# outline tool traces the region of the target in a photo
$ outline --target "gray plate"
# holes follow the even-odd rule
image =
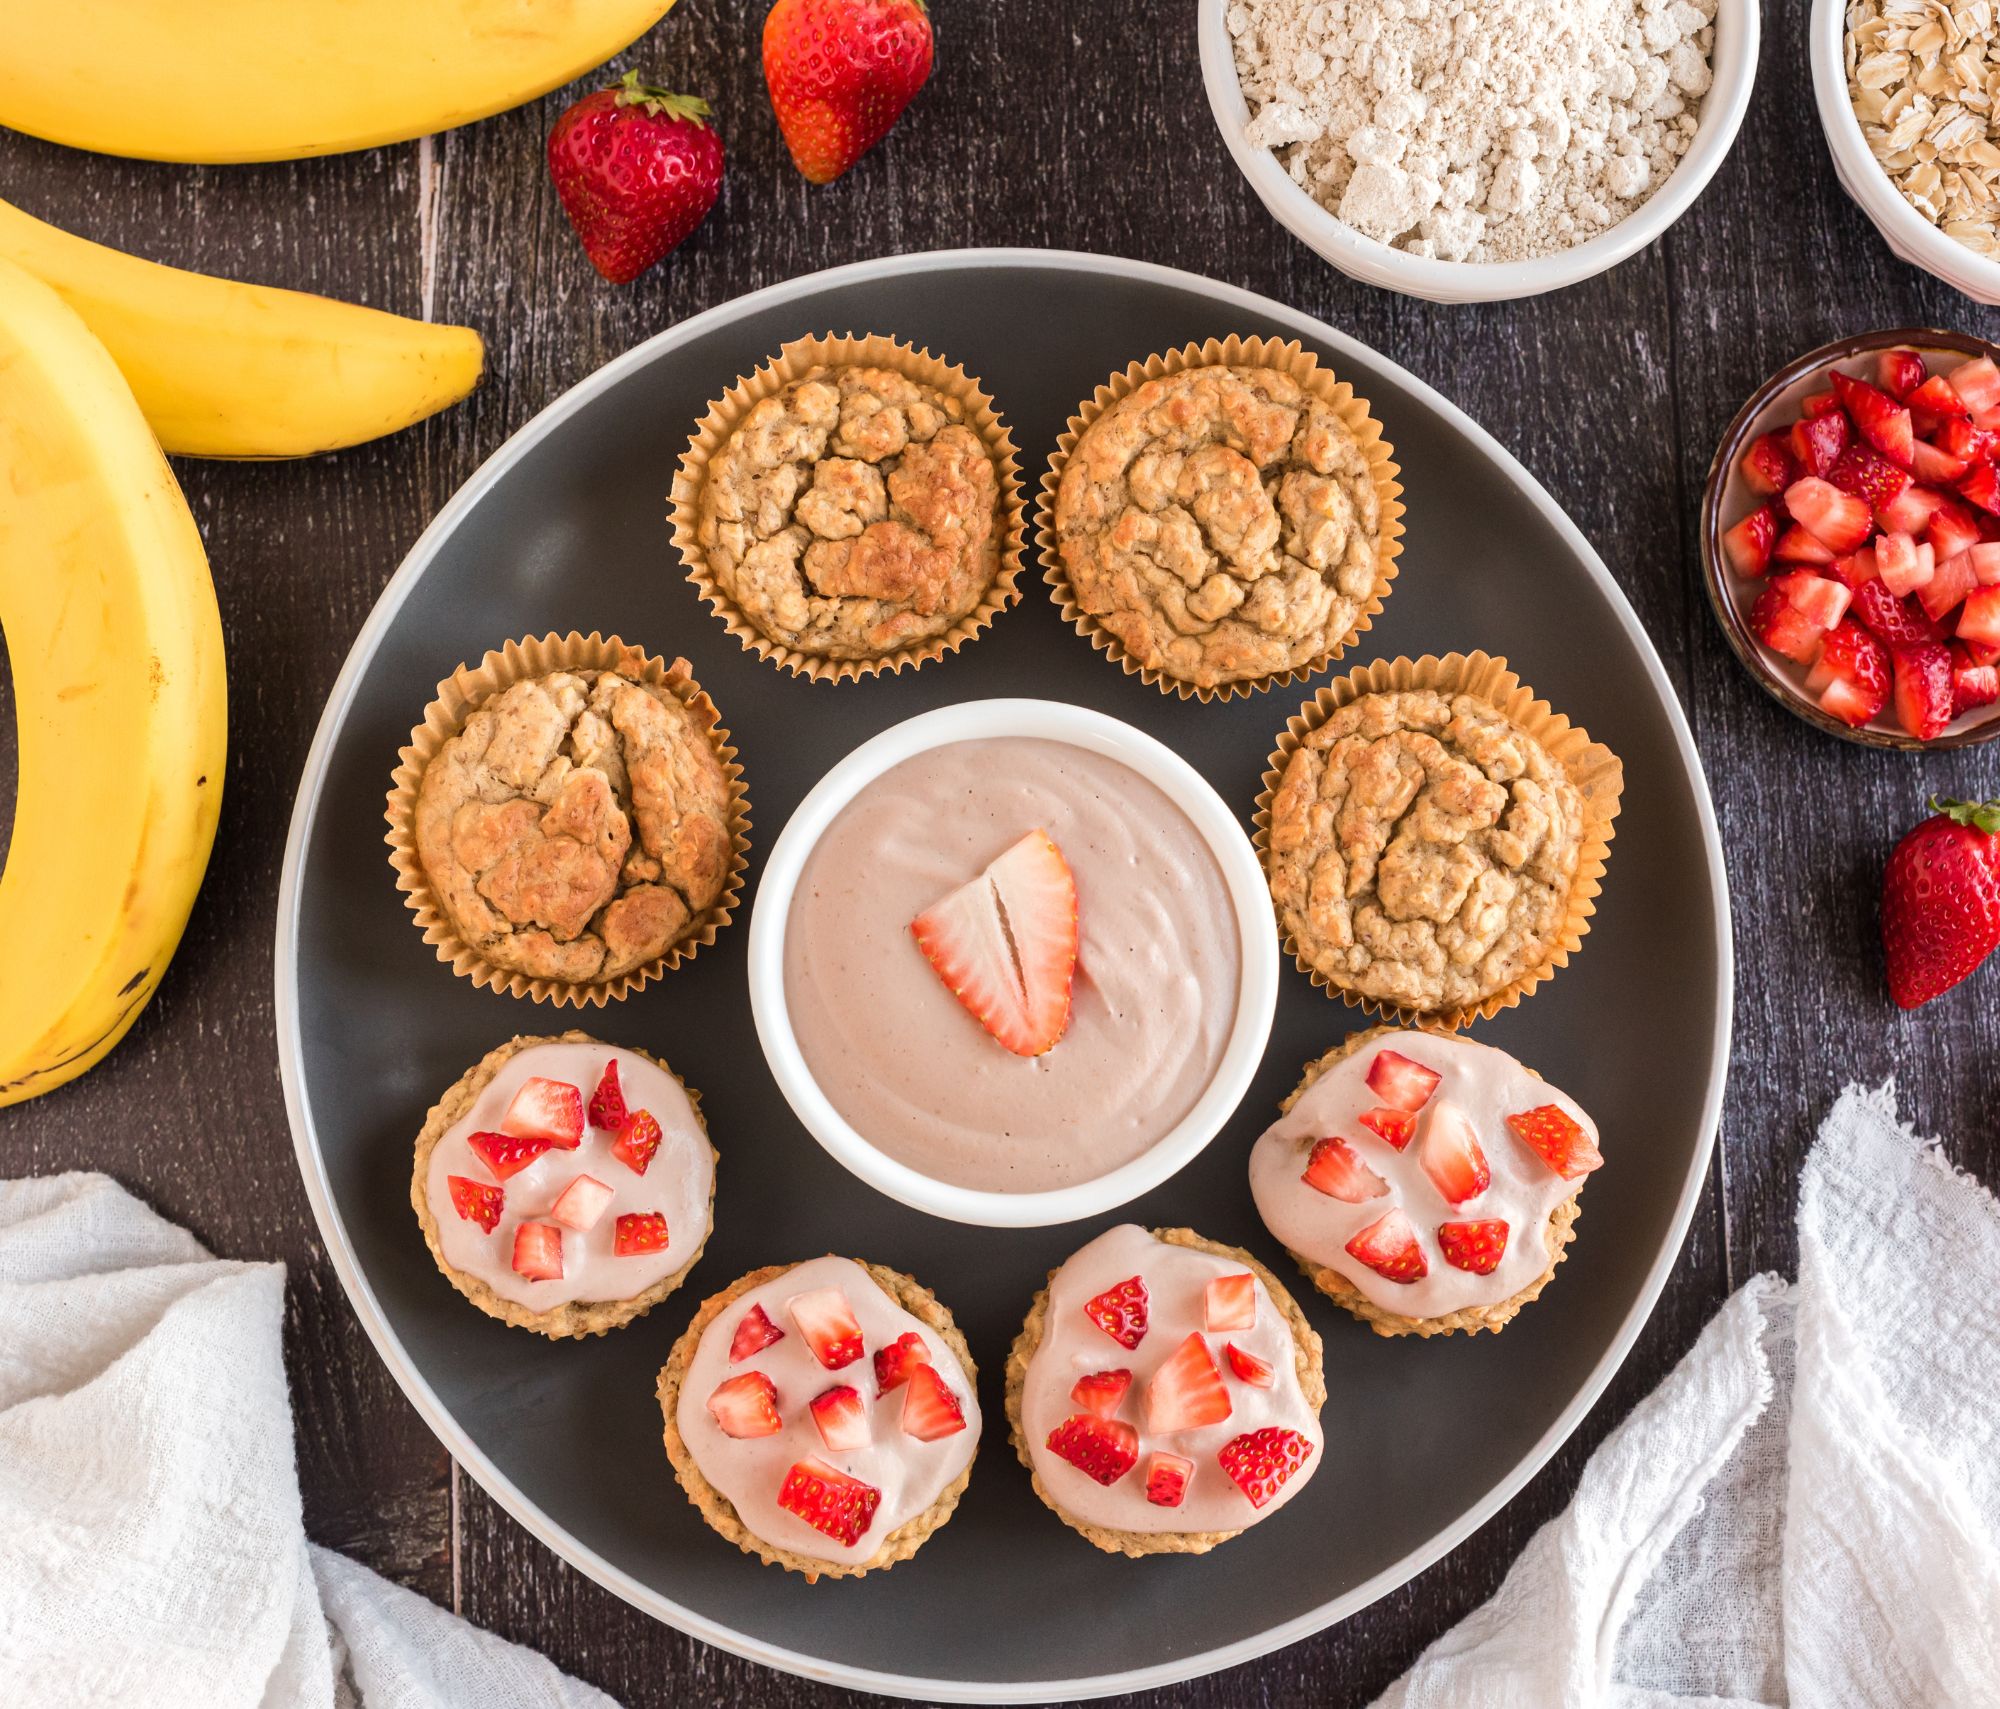
[[[957,1699],[1067,1698],[1163,1684],[1250,1658],[1357,1610],[1443,1554],[1515,1492],[1574,1426],[1624,1356],[1677,1253],[1707,1164],[1728,1054],[1730,987],[1728,904],[1712,809],[1685,724],[1651,647],[1593,551],[1525,472],[1465,416],[1391,363],[1280,304],[1157,266],[1045,251],[971,251],[847,267],[749,296],[665,332],[575,388],[508,443],[448,505],[383,593],[334,688],[301,781],[278,910],[277,994],[282,1071],[301,1169],[337,1270],[385,1360],[450,1451],[525,1525],[576,1566],[661,1619],[760,1661],[867,1689]],[[844,1172],[797,1124],[764,1067],[752,1029],[743,964],[747,912],[684,970],[581,1024],[609,1040],[660,1050],[698,1086],[721,1156],[717,1230],[690,1286],[637,1324],[587,1344],[553,1343],[490,1321],[463,1301],[433,1267],[407,1203],[412,1142],[430,1102],[496,1041],[580,1019],[456,980],[421,941],[391,881],[380,814],[396,752],[442,675],[511,636],[595,627],[692,662],[740,744],[754,811],[752,866],[827,765],[889,724],[953,699],[1022,694],[1067,698],[1131,720],[1178,747],[1248,819],[1265,758],[1298,692],[1209,707],[1172,700],[1122,674],[1061,623],[1041,584],[955,659],[871,683],[814,687],[757,662],[701,607],[678,569],[662,518],[674,458],[707,401],[792,336],[845,330],[890,332],[949,355],[984,380],[1017,435],[1031,486],[1073,403],[1130,358],[1231,331],[1303,338],[1372,401],[1405,471],[1409,528],[1400,580],[1360,656],[1487,647],[1625,759],[1628,788],[1600,913],[1579,960],[1525,1005],[1477,1029],[1578,1097],[1600,1120],[1609,1164],[1591,1183],[1579,1240],[1550,1293],[1498,1337],[1384,1342],[1314,1295],[1307,1307],[1326,1338],[1329,1440],[1363,1445],[1369,1476],[1331,1464],[1283,1512],[1208,1556],[1131,1562],[1093,1550],[1041,1506],[1006,1440],[998,1378],[1013,1334],[1044,1273],[1109,1221],[1006,1233],[946,1224],[884,1200]],[[652,1390],[656,1368],[702,1298],[750,1268],[832,1249],[914,1272],[952,1307],[978,1358],[989,1427],[964,1504],[914,1561],[856,1583],[803,1584],[710,1534],[669,1477]],[[1245,1153],[1302,1067],[1357,1021],[1287,968],[1269,1055],[1244,1106],[1200,1160],[1128,1210],[1149,1225],[1185,1223],[1290,1268],[1254,1216]]]

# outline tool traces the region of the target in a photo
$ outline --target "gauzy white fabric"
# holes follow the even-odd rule
[[[309,1544],[303,1534],[289,1401],[281,1357],[282,1266],[218,1260],[103,1175],[73,1174],[0,1183],[0,1702],[65,1709],[617,1709],[611,1699],[530,1652],[483,1632],[345,1558]]]
[[[2000,1700],[2000,1204],[1898,1121],[1892,1091],[1847,1088],[1824,1124],[1803,1170],[1798,1215],[1799,1281],[1760,1275],[1727,1302],[1680,1365],[1603,1443],[1586,1466],[1570,1509],[1535,1535],[1492,1600],[1428,1648],[1375,1709],[1989,1709]]]

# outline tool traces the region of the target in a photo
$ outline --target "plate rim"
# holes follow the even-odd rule
[[[1358,1613],[1446,1556],[1510,1502],[1570,1437],[1627,1359],[1683,1249],[1714,1151],[1733,1038],[1734,978],[1733,927],[1726,866],[1709,785],[1682,704],[1636,612],[1588,540],[1524,465],[1458,406],[1401,364],[1314,316],[1252,291],[1176,267],[1085,251],[1015,246],[926,251],[849,263],[798,276],[728,300],[662,330],[578,380],[516,430],[468,476],[418,536],[370,609],[341,664],[303,762],[282,858],[274,946],[274,1020],[284,1101],[301,1180],[338,1280],[378,1355],[431,1432],[514,1520],[571,1566],[657,1620],[738,1656],[811,1680],[897,1697],[986,1704],[1085,1699],[1170,1686],[1256,1659]],[[1069,1680],[983,1682],[919,1677],[833,1662],[760,1639],[682,1606],[606,1560],[543,1515],[465,1434],[403,1348],[356,1262],[331,1192],[302,1087],[302,1041],[295,993],[300,876],[339,724],[346,719],[361,677],[412,589],[461,520],[532,447],[598,395],[676,347],[746,316],[826,289],[918,272],[1053,267],[1168,285],[1277,322],[1339,351],[1384,364],[1480,451],[1543,516],[1593,579],[1633,646],[1661,704],[1695,796],[1716,922],[1715,1068],[1704,1096],[1698,1144],[1663,1243],[1612,1342],[1568,1403],[1524,1455],[1479,1501],[1421,1545],[1339,1597],[1239,1641],[1145,1667]]]

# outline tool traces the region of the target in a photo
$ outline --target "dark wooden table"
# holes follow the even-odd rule
[[[90,237],[179,265],[285,284],[478,326],[489,340],[490,379],[466,405],[397,438],[306,464],[178,466],[213,562],[230,656],[232,753],[217,851],[185,942],[158,997],[125,1043],[87,1078],[0,1117],[0,1172],[107,1169],[222,1253],[289,1265],[287,1341],[308,1532],[639,1706],[706,1703],[831,1704],[850,1695],[765,1671],[653,1623],[546,1552],[454,1466],[396,1389],[341,1295],[295,1174],[273,1043],[271,943],[281,845],[308,739],[352,634],[424,523],[502,440],[574,382],[658,329],[753,288],[861,257],[974,244],[1068,246],[1175,264],[1276,296],[1384,351],[1465,407],[1528,465],[1589,535],[1642,617],[1687,710],[1716,794],[1738,922],[1737,1051],[1717,1157],[1678,1268],[1630,1360],[1576,1436],[1521,1496],[1446,1561],[1319,1638],[1147,1703],[1362,1705],[1495,1588],[1529,1534],[1562,1509],[1593,1446],[1688,1348],[1721,1299],[1756,1271],[1793,1266],[1796,1171],[1840,1084],[1896,1075],[1906,1114],[1986,1180],[2000,1179],[2000,1134],[1987,1122],[2000,969],[1909,1018],[1888,1004],[1875,929],[1881,859],[1930,793],[1995,793],[2000,749],[1917,757],[1871,753],[1809,731],[1753,688],[1724,644],[1700,591],[1694,515],[1714,440],[1745,393],[1785,358],[1837,335],[1902,324],[2000,333],[2000,316],[1895,260],[1837,187],[1811,103],[1802,0],[1767,5],[1760,83],[1742,137],[1698,206],[1656,247],[1579,288],[1513,305],[1439,307],[1366,288],[1330,270],[1268,218],[1226,157],[1201,91],[1189,0],[1165,10],[1127,0],[939,3],[939,69],[887,144],[831,188],[808,187],[784,156],[757,69],[761,7],[683,0],[626,63],[712,99],[730,156],[724,195],[702,230],[659,271],[622,290],[596,279],[559,214],[540,156],[560,95],[430,142],[283,166],[192,168],[104,160],[9,135],[0,144],[0,197]],[[11,808],[11,715],[0,676],[0,826]]]

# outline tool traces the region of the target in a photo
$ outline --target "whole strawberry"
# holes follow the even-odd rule
[[[930,74],[933,60],[933,35],[923,0],[778,0],[765,19],[762,50],[764,70],[776,118],[798,168],[811,183],[828,183],[842,174],[887,133]]]
[[[629,71],[618,88],[596,90],[560,115],[548,138],[548,164],[561,204],[598,273],[613,283],[629,282],[657,263],[695,231],[718,197],[724,166],[723,143],[709,122],[707,102],[644,84],[636,71]]]
[[[1901,839],[1885,868],[1881,921],[1891,996],[1900,1007],[1911,1010],[1963,981],[2000,942],[2000,802],[1977,803],[1943,800],[1931,803],[1937,812]]]

